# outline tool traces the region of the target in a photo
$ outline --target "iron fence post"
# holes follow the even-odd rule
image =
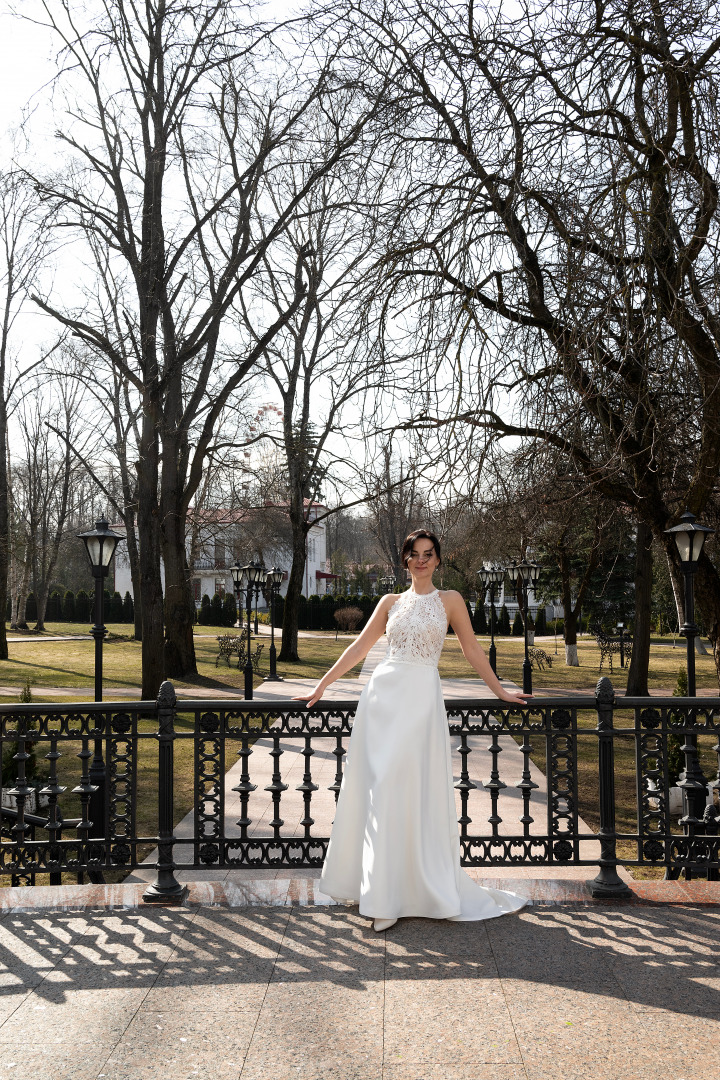
[[[96,714],[94,741],[94,753],[90,764],[89,775],[93,790],[90,799],[89,811],[91,822],[88,838],[96,841],[92,854],[104,860],[108,835],[108,823],[106,819],[106,769],[103,753],[104,716]],[[107,567],[92,567],[95,580],[94,623],[90,631],[94,639],[94,701],[100,703],[103,699],[103,643],[107,632],[104,623],[104,589]],[[105,884],[105,878],[102,870],[94,869],[87,871],[90,883]]]
[[[630,889],[617,873],[615,815],[613,717],[615,701],[614,689],[609,678],[603,677],[598,682],[595,695],[597,715],[599,778],[599,809],[600,823],[599,836],[601,848],[601,855],[599,860],[600,870],[596,878],[589,883],[591,894],[594,898],[619,898],[632,896]]]
[[[176,694],[171,681],[164,681],[158,693],[157,702],[159,757],[158,782],[158,860],[156,881],[148,887],[143,896],[144,902],[177,905],[181,904],[189,890],[176,880],[173,846],[173,800],[174,778],[173,744],[175,737]]]

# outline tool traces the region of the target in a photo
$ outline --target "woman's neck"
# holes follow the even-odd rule
[[[426,582],[418,583],[413,580],[409,590],[418,595],[429,595],[436,591],[437,591],[432,581]]]

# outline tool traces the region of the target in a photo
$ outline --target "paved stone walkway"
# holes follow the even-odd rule
[[[202,907],[12,913],[0,917],[0,1080],[231,1080],[588,1080],[715,1080],[720,1029],[720,906],[577,906],[534,907],[487,923],[462,924],[409,919],[378,936],[354,909],[335,907]]]

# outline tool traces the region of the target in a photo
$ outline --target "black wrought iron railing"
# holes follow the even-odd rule
[[[0,739],[4,762],[11,756],[16,766],[16,780],[2,790],[0,872],[11,884],[34,884],[39,877],[59,885],[65,873],[97,880],[144,865],[157,871],[145,899],[172,903],[184,894],[176,876],[179,869],[319,868],[322,864],[357,702],[336,701],[309,709],[301,704],[235,700],[177,700],[172,684],[164,683],[157,702],[0,706]],[[618,864],[665,867],[668,876],[719,875],[720,698],[615,698],[609,679],[601,679],[595,697],[534,698],[525,708],[505,708],[496,699],[447,702],[451,737],[459,753],[457,787],[462,861],[464,866],[600,866],[592,888],[596,895],[622,895],[628,889],[617,873]],[[685,799],[682,814],[672,814],[670,800],[672,747],[680,745],[684,770],[678,783]],[[180,789],[193,810],[178,823],[173,800]],[[623,785],[623,821],[617,826],[617,784]],[[714,766],[709,785],[700,770],[702,756]],[[47,773],[39,785],[31,775],[30,763]],[[633,786],[631,821],[627,813],[628,784]],[[584,824],[580,806],[596,825]]]

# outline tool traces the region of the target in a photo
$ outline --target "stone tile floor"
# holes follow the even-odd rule
[[[139,906],[141,886],[119,886],[103,894],[92,885],[64,895],[78,910],[43,910],[41,890],[13,890],[0,917],[0,1080],[139,1080],[171,1077],[175,1080],[515,1080],[581,1080],[590,1076],[618,1080],[709,1080],[716,1077],[720,1031],[720,886],[716,883],[632,883],[634,902],[590,904],[577,882],[570,882],[563,900],[552,881],[553,904],[536,883],[533,904],[518,914],[474,925],[407,919],[379,936],[354,907],[324,904],[306,879],[281,889],[278,881],[264,883],[254,905],[231,906],[231,898],[198,885],[183,908]],[[20,892],[36,894],[36,910],[20,911]]]

